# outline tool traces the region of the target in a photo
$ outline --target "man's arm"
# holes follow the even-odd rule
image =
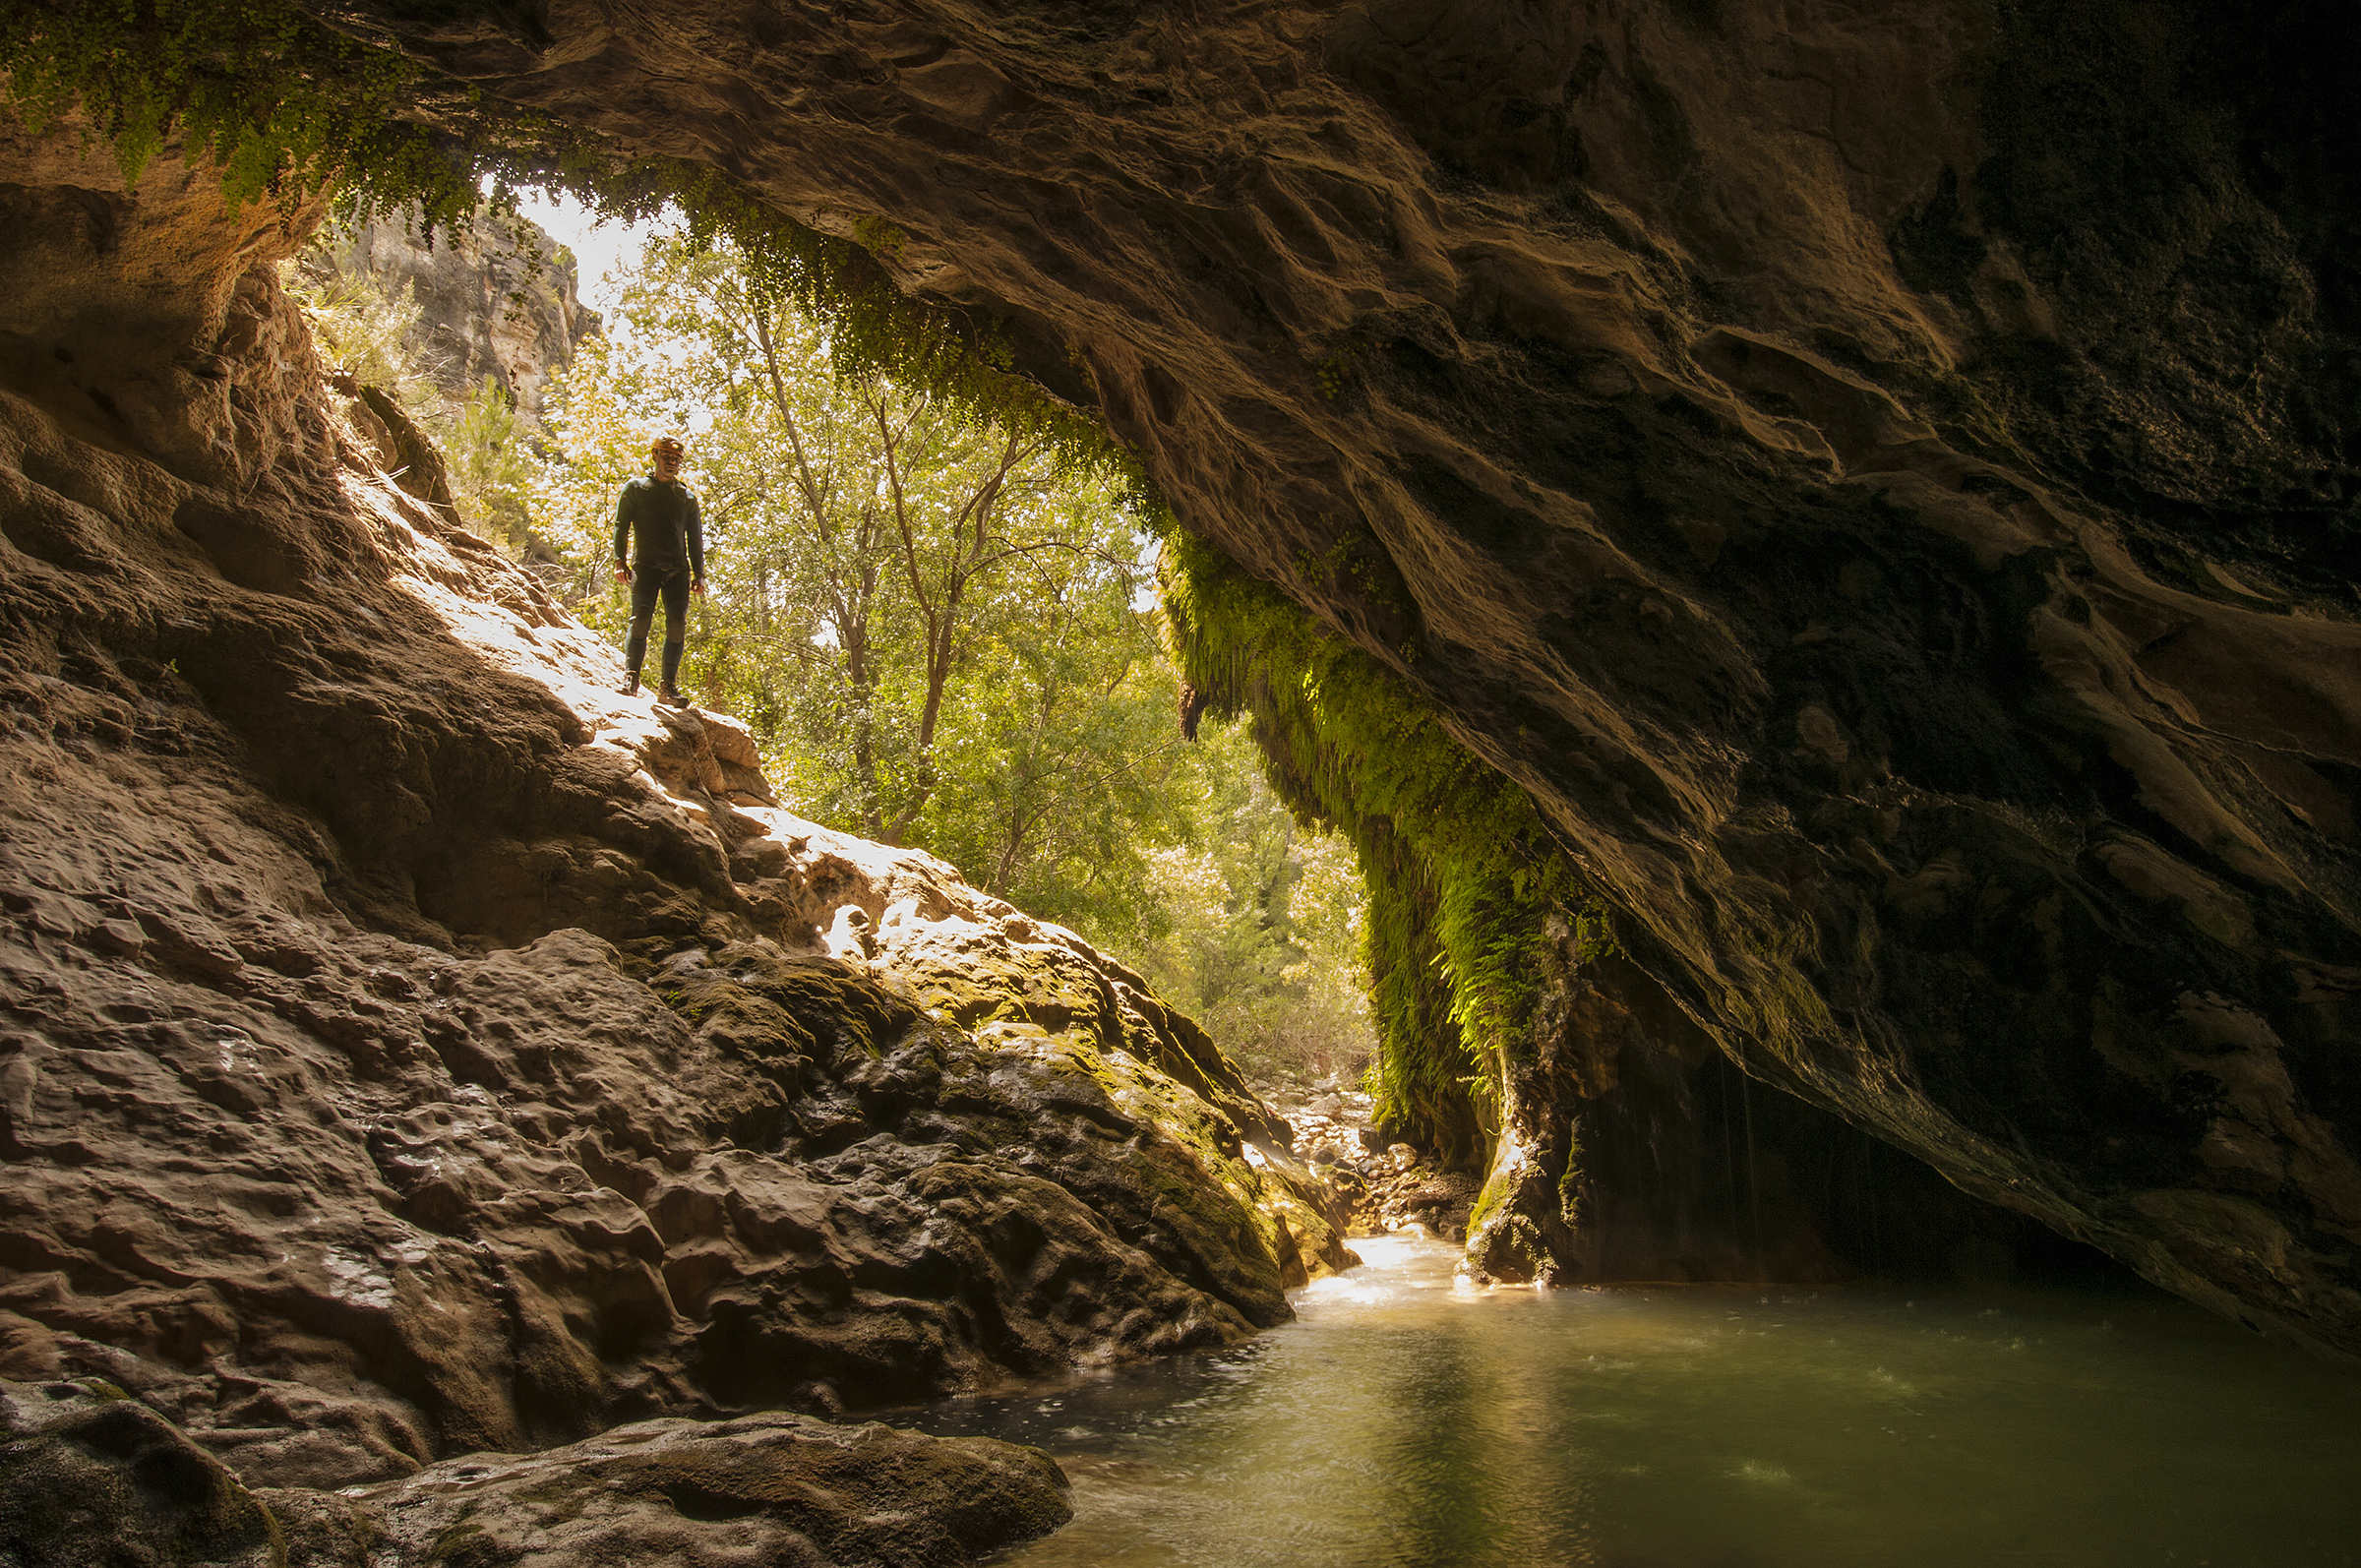
[[[634,494],[633,486],[627,482],[621,492],[617,503],[613,554],[616,571],[619,577],[629,576],[628,552],[630,540],[632,502]]]
[[[691,564],[693,585],[701,585],[704,574],[702,557],[701,516],[699,505],[694,493],[688,493],[687,498],[687,511],[684,522],[684,531]]]

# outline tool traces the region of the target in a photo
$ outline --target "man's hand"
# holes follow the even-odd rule
[[[632,582],[634,574],[632,569],[619,562],[614,569],[614,577],[617,582],[628,583]]]
[[[704,584],[701,576],[692,579],[690,590],[693,594],[701,595],[704,591]]]

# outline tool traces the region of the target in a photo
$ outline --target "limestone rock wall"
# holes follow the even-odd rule
[[[252,1484],[338,1487],[397,1477],[451,1453],[546,1446],[640,1417],[897,1403],[1036,1371],[1236,1339],[1289,1315],[1284,1290],[1347,1259],[1317,1188],[1215,1046],[1081,938],[976,893],[942,864],[826,832],[774,802],[743,729],[618,694],[620,661],[513,563],[388,479],[354,403],[329,391],[271,267],[301,231],[225,211],[210,174],[161,158],[134,193],[66,136],[18,146],[1,200],[92,220],[26,227],[0,397],[0,1377],[105,1379],[174,1422]]]
[[[2360,872],[2352,822],[2361,758],[2361,635],[2353,578],[2361,318],[2344,66],[2357,42],[2349,11],[2192,0],[1597,0],[1569,6],[1389,0],[1246,6],[890,0],[807,8],[723,0],[557,0],[524,13],[342,0],[318,12],[497,95],[725,172],[788,211],[843,233],[874,213],[909,236],[890,260],[913,289],[1005,317],[1022,365],[1138,450],[1183,519],[1431,697],[1464,744],[1534,794],[1565,847],[1615,905],[1640,967],[1748,1070],[1913,1153],[1970,1190],[2089,1239],[2190,1297],[2335,1357],[2361,1356]]]
[[[2022,1279],[2061,1283],[2121,1282],[2118,1265],[2019,1211],[1969,1196],[1923,1164],[1808,1103],[1741,1072],[1655,983],[1622,956],[1579,958],[1569,934],[1559,933],[1531,1050],[1504,1073],[1499,1146],[1469,1240],[1469,1272],[1483,1280],[1559,1285],[1627,1281],[1838,1282],[1864,1277],[1979,1285]]]
[[[329,231],[322,261],[331,269],[366,277],[389,293],[407,288],[420,311],[402,345],[435,385],[452,413],[490,376],[531,427],[538,428],[544,391],[551,375],[570,362],[576,344],[600,329],[600,314],[579,303],[575,258],[534,223],[486,214],[471,230],[426,238],[406,216],[373,215],[350,230]]]

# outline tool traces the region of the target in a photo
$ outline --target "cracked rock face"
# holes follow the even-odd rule
[[[739,727],[618,694],[619,661],[518,568],[394,484],[317,367],[269,264],[295,236],[238,222],[172,157],[148,175],[170,200],[128,197],[69,134],[20,149],[7,201],[94,205],[108,226],[51,228],[8,263],[56,301],[128,256],[192,257],[172,335],[107,339],[94,306],[19,315],[0,404],[0,1376],[105,1378],[256,1485],[339,1487],[398,1478],[451,1453],[541,1447],[640,1417],[895,1404],[1057,1368],[1236,1340],[1289,1315],[1284,1290],[1346,1261],[1324,1195],[1216,1047],[1117,961],[968,887],[940,862],[831,833],[778,807]],[[160,386],[184,362],[217,368],[224,395],[157,406],[178,425],[151,431],[121,389]]]
[[[839,230],[877,213],[910,236],[891,261],[912,289],[1005,316],[1022,365],[1139,451],[1181,518],[1431,696],[1460,740],[1533,793],[1566,847],[1622,912],[1625,942],[1648,977],[1747,1070],[1913,1153],[1969,1190],[2099,1244],[2163,1285],[2351,1364],[2361,1348],[2356,778],[2361,778],[2361,651],[2352,575],[2361,318],[2343,78],[2357,25],[2333,8],[2211,3],[1690,0],[1168,6],[553,1],[524,12],[338,0],[319,13],[509,98],[658,151],[710,161],[786,210]]]

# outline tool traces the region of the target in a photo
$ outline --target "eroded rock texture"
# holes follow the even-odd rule
[[[1622,1281],[1841,1281],[1865,1275],[1988,1284],[2021,1277],[2104,1282],[2119,1273],[2102,1256],[2015,1211],[1970,1197],[1924,1166],[1798,1097],[1775,1092],[1737,1068],[1663,991],[1620,955],[1579,960],[1563,938],[1536,1021],[1533,1049],[1510,1061],[1503,1088],[1504,1129],[1481,1222],[1468,1239],[1471,1268],[1495,1281],[1563,1284]]]
[[[448,1453],[541,1447],[641,1417],[899,1403],[1028,1372],[1237,1339],[1289,1315],[1283,1291],[1347,1256],[1277,1124],[1205,1036],[1080,938],[974,892],[941,863],[829,833],[777,807],[738,727],[619,695],[619,661],[518,569],[387,478],[348,402],[329,392],[269,264],[299,237],[272,216],[225,214],[212,177],[161,159],[136,197],[69,133],[15,152],[1,202],[89,222],[19,223],[0,417],[0,1376],[107,1378],[257,1484],[335,1487],[399,1476]]]
[[[56,1568],[112,1568],[127,1562],[173,1568],[277,1568],[286,1562],[284,1532],[269,1508],[214,1458],[151,1410],[102,1385],[57,1383],[42,1387],[0,1381],[0,1546],[14,1562]]]
[[[1433,697],[1463,742],[1526,788],[1614,905],[1640,967],[1748,1070],[1907,1149],[1972,1191],[2089,1238],[2192,1297],[2337,1357],[2361,1354],[2354,781],[2361,763],[2361,643],[2351,571],[2361,316],[2345,82],[2357,28],[2347,8],[2179,0],[1612,0],[1220,5],[551,0],[524,10],[336,0],[315,9],[505,98],[719,168],[823,226],[880,213],[909,236],[891,260],[914,289],[1005,316],[1026,366],[1139,451],[1183,519]]]
[[[686,1568],[729,1568],[748,1563],[796,1568],[956,1568],[1055,1530],[1071,1516],[1063,1473],[1041,1451],[987,1438],[937,1438],[873,1423],[850,1427],[775,1413],[717,1422],[660,1419],[616,1427],[590,1440],[527,1456],[482,1455],[443,1462],[409,1478],[346,1495],[264,1491],[287,1535],[289,1561],[313,1568],[432,1568],[457,1560],[487,1568],[602,1568],[609,1564],[677,1563]]]
[[[245,1485],[221,1462],[151,1410],[105,1383],[0,1384],[0,1547],[13,1562],[62,1568],[426,1568],[461,1562],[476,1568],[596,1568],[623,1563],[713,1568],[757,1562],[786,1568],[954,1568],[1058,1528],[1070,1514],[1064,1475],[1041,1452],[987,1438],[934,1438],[874,1423],[846,1427],[779,1412],[716,1423],[665,1418],[615,1427],[595,1439],[527,1456],[480,1454],[443,1462],[396,1480],[332,1492]]]

